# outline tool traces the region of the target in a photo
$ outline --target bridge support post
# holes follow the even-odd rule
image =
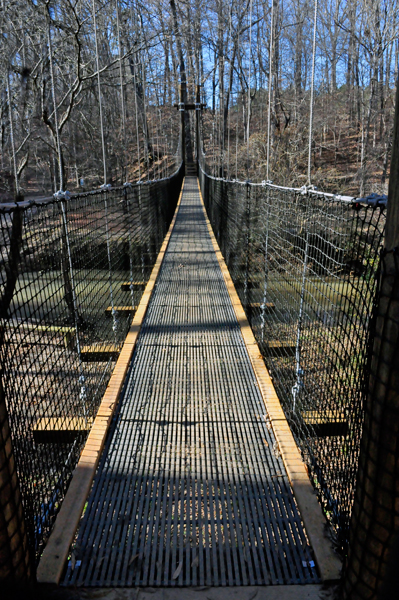
[[[0,581],[29,580],[31,576],[30,561],[22,501],[13,451],[4,389],[2,376],[0,373]],[[23,220],[21,212],[18,208],[13,211],[11,232],[5,271],[6,279],[0,299],[0,347],[2,351],[0,357],[0,369],[4,369],[4,359],[5,347],[4,336],[5,330],[4,326],[8,318],[8,311],[18,277],[22,237]],[[22,196],[16,194],[16,202],[23,200]]]
[[[0,380],[0,581],[7,580],[29,580],[31,575],[28,548],[21,497],[13,452],[4,391]]]
[[[368,392],[365,407],[365,419],[360,452],[355,499],[350,527],[350,538],[347,562],[343,582],[343,596],[346,600],[385,599],[399,597],[399,581],[397,575],[397,566],[399,562],[399,84],[396,96],[396,106],[388,202],[385,246],[381,260],[381,270],[370,347]]]

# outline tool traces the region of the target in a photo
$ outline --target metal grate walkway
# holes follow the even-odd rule
[[[75,552],[77,560],[73,570],[70,562],[64,583],[88,586],[147,586],[256,585],[302,583],[315,583],[318,579],[312,556],[282,461],[277,452],[274,436],[264,417],[265,409],[241,333],[208,232],[195,177],[186,180],[181,205],[159,276],[138,341],[120,405],[113,424],[79,531]]]

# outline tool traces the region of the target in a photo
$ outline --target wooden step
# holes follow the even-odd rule
[[[74,327],[70,327],[53,325],[44,325],[29,323],[21,322],[15,325],[9,324],[7,328],[15,331],[16,329],[34,332],[39,332],[45,334],[54,333],[59,335],[63,340],[63,345],[67,348],[72,349],[75,347],[76,337],[76,330]]]
[[[134,313],[137,309],[137,307],[127,306],[115,306],[114,308],[115,312],[122,313]],[[105,309],[105,315],[108,316],[112,316],[112,306],[110,306]]]
[[[287,341],[280,342],[282,341],[270,341],[265,343],[266,350],[267,350],[266,354],[269,358],[270,356],[275,357],[279,357],[283,358],[289,356],[295,356],[296,350],[296,343]]]
[[[260,290],[261,287],[260,282],[256,281],[249,280],[248,282],[247,280],[247,290],[251,290],[255,289]],[[245,289],[245,282],[241,280],[236,283],[235,287],[240,289],[241,290]]]
[[[53,443],[57,444],[66,443],[72,443],[79,433],[90,431],[91,425],[91,420],[86,420],[82,417],[70,417],[64,416],[62,417],[45,417],[41,418],[34,424],[32,429],[34,441],[37,443]]]
[[[114,344],[94,344],[90,346],[83,346],[81,349],[81,357],[83,362],[104,362],[110,359],[117,359],[120,351],[120,347]]]
[[[124,282],[122,283],[121,284],[121,290],[124,291],[130,291],[130,288],[131,282]],[[141,288],[145,287],[146,283],[147,282],[141,281],[133,281],[132,283],[133,287],[141,287]]]
[[[340,436],[345,436],[348,431],[348,424],[346,415],[343,413],[337,413],[331,410],[311,410],[307,411],[302,411],[301,415],[305,424],[311,426],[317,437]]]
[[[268,302],[264,304],[264,307],[265,313],[269,313],[274,311],[275,307],[274,303]],[[263,303],[258,302],[254,302],[247,305],[249,310],[260,309],[260,311],[263,304]]]

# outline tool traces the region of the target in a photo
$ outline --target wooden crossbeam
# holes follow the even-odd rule
[[[113,307],[115,312],[126,313],[134,313],[137,309],[137,307],[127,306],[117,306]],[[105,315],[108,316],[112,316],[112,306],[110,306],[105,309]]]
[[[343,413],[337,413],[331,410],[308,410],[301,413],[305,424],[311,426],[317,436],[317,437],[340,436],[345,436],[348,431],[348,424],[346,415]]]
[[[120,350],[119,346],[112,344],[94,344],[90,346],[83,346],[81,349],[81,357],[83,362],[101,362],[106,361],[110,359],[117,359],[119,354]]]
[[[258,281],[248,280],[247,283],[247,289],[250,290],[257,289],[259,290],[261,286],[260,282]],[[245,288],[245,282],[241,280],[242,281],[237,282],[236,287],[236,288],[243,289]]]
[[[13,324],[8,325],[8,329],[20,329],[33,332],[39,332],[44,334],[53,333],[59,334],[63,339],[63,341],[65,348],[73,349],[75,345],[76,335],[76,331],[74,327],[53,325],[43,325],[31,323],[20,322],[16,326],[12,325]]]
[[[82,432],[87,432],[91,426],[91,421],[87,420],[82,417],[71,417],[64,416],[60,417],[45,417],[41,418],[34,424],[32,429],[34,441],[37,443],[53,443],[57,444],[73,442],[77,435]]]
[[[269,313],[275,311],[275,307],[274,303],[268,302],[264,304],[264,309],[266,313]],[[250,310],[256,309],[260,309],[263,305],[262,303],[258,302],[254,302],[247,305]]]
[[[268,356],[277,357],[291,356],[295,356],[296,349],[296,345],[294,342],[284,341],[275,341],[274,340],[266,342],[267,354]]]
[[[122,283],[121,284],[121,290],[124,291],[130,291],[130,288],[131,282],[124,282]],[[143,281],[136,281],[132,282],[133,287],[141,287],[141,288],[145,287],[146,283]]]

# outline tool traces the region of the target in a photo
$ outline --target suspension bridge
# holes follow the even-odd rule
[[[93,1],[95,68],[103,174],[102,187],[80,193],[67,193],[61,139],[64,123],[56,97],[56,66],[51,19],[47,21],[48,73],[52,104],[52,132],[58,172],[53,175],[59,191],[49,198],[24,199],[21,194],[12,97],[9,74],[7,91],[11,151],[16,201],[0,203],[1,270],[0,325],[0,440],[0,534],[1,578],[26,579],[70,589],[110,588],[161,589],[197,589],[238,588],[244,590],[278,589],[282,599],[294,590],[297,598],[318,596],[322,585],[340,582],[343,557],[347,555],[362,432],[371,426],[365,409],[375,309],[384,293],[377,285],[391,254],[382,253],[388,197],[374,194],[362,198],[322,192],[311,185],[312,140],[317,2],[314,17],[307,184],[301,187],[278,186],[269,180],[271,141],[271,77],[269,81],[266,181],[249,181],[249,131],[251,91],[248,85],[247,181],[236,178],[207,149],[199,87],[195,102],[189,104],[183,67],[178,105],[180,128],[169,140],[179,139],[171,164],[154,167],[154,179],[142,179],[138,133],[138,182],[110,185],[96,9]],[[121,36],[117,1],[116,16],[123,138],[126,143],[126,114]],[[270,73],[274,40],[273,2],[271,12]],[[137,86],[137,65],[131,65],[135,90]],[[146,139],[147,167],[151,146]]]
[[[269,183],[232,182],[208,175],[204,154],[199,157],[199,178],[178,168],[172,178],[74,195],[59,194],[46,200],[1,207],[5,290],[9,289],[9,304],[2,331],[2,371],[11,374],[4,381],[11,438],[23,496],[31,500],[25,509],[25,530],[20,540],[36,557],[38,582],[88,587],[313,585],[339,579],[341,563],[325,531],[327,518],[338,546],[345,547],[361,424],[362,355],[376,282],[375,265],[367,258],[378,255],[384,229],[385,199],[372,197],[365,200],[334,196],[313,190],[280,188]]]

